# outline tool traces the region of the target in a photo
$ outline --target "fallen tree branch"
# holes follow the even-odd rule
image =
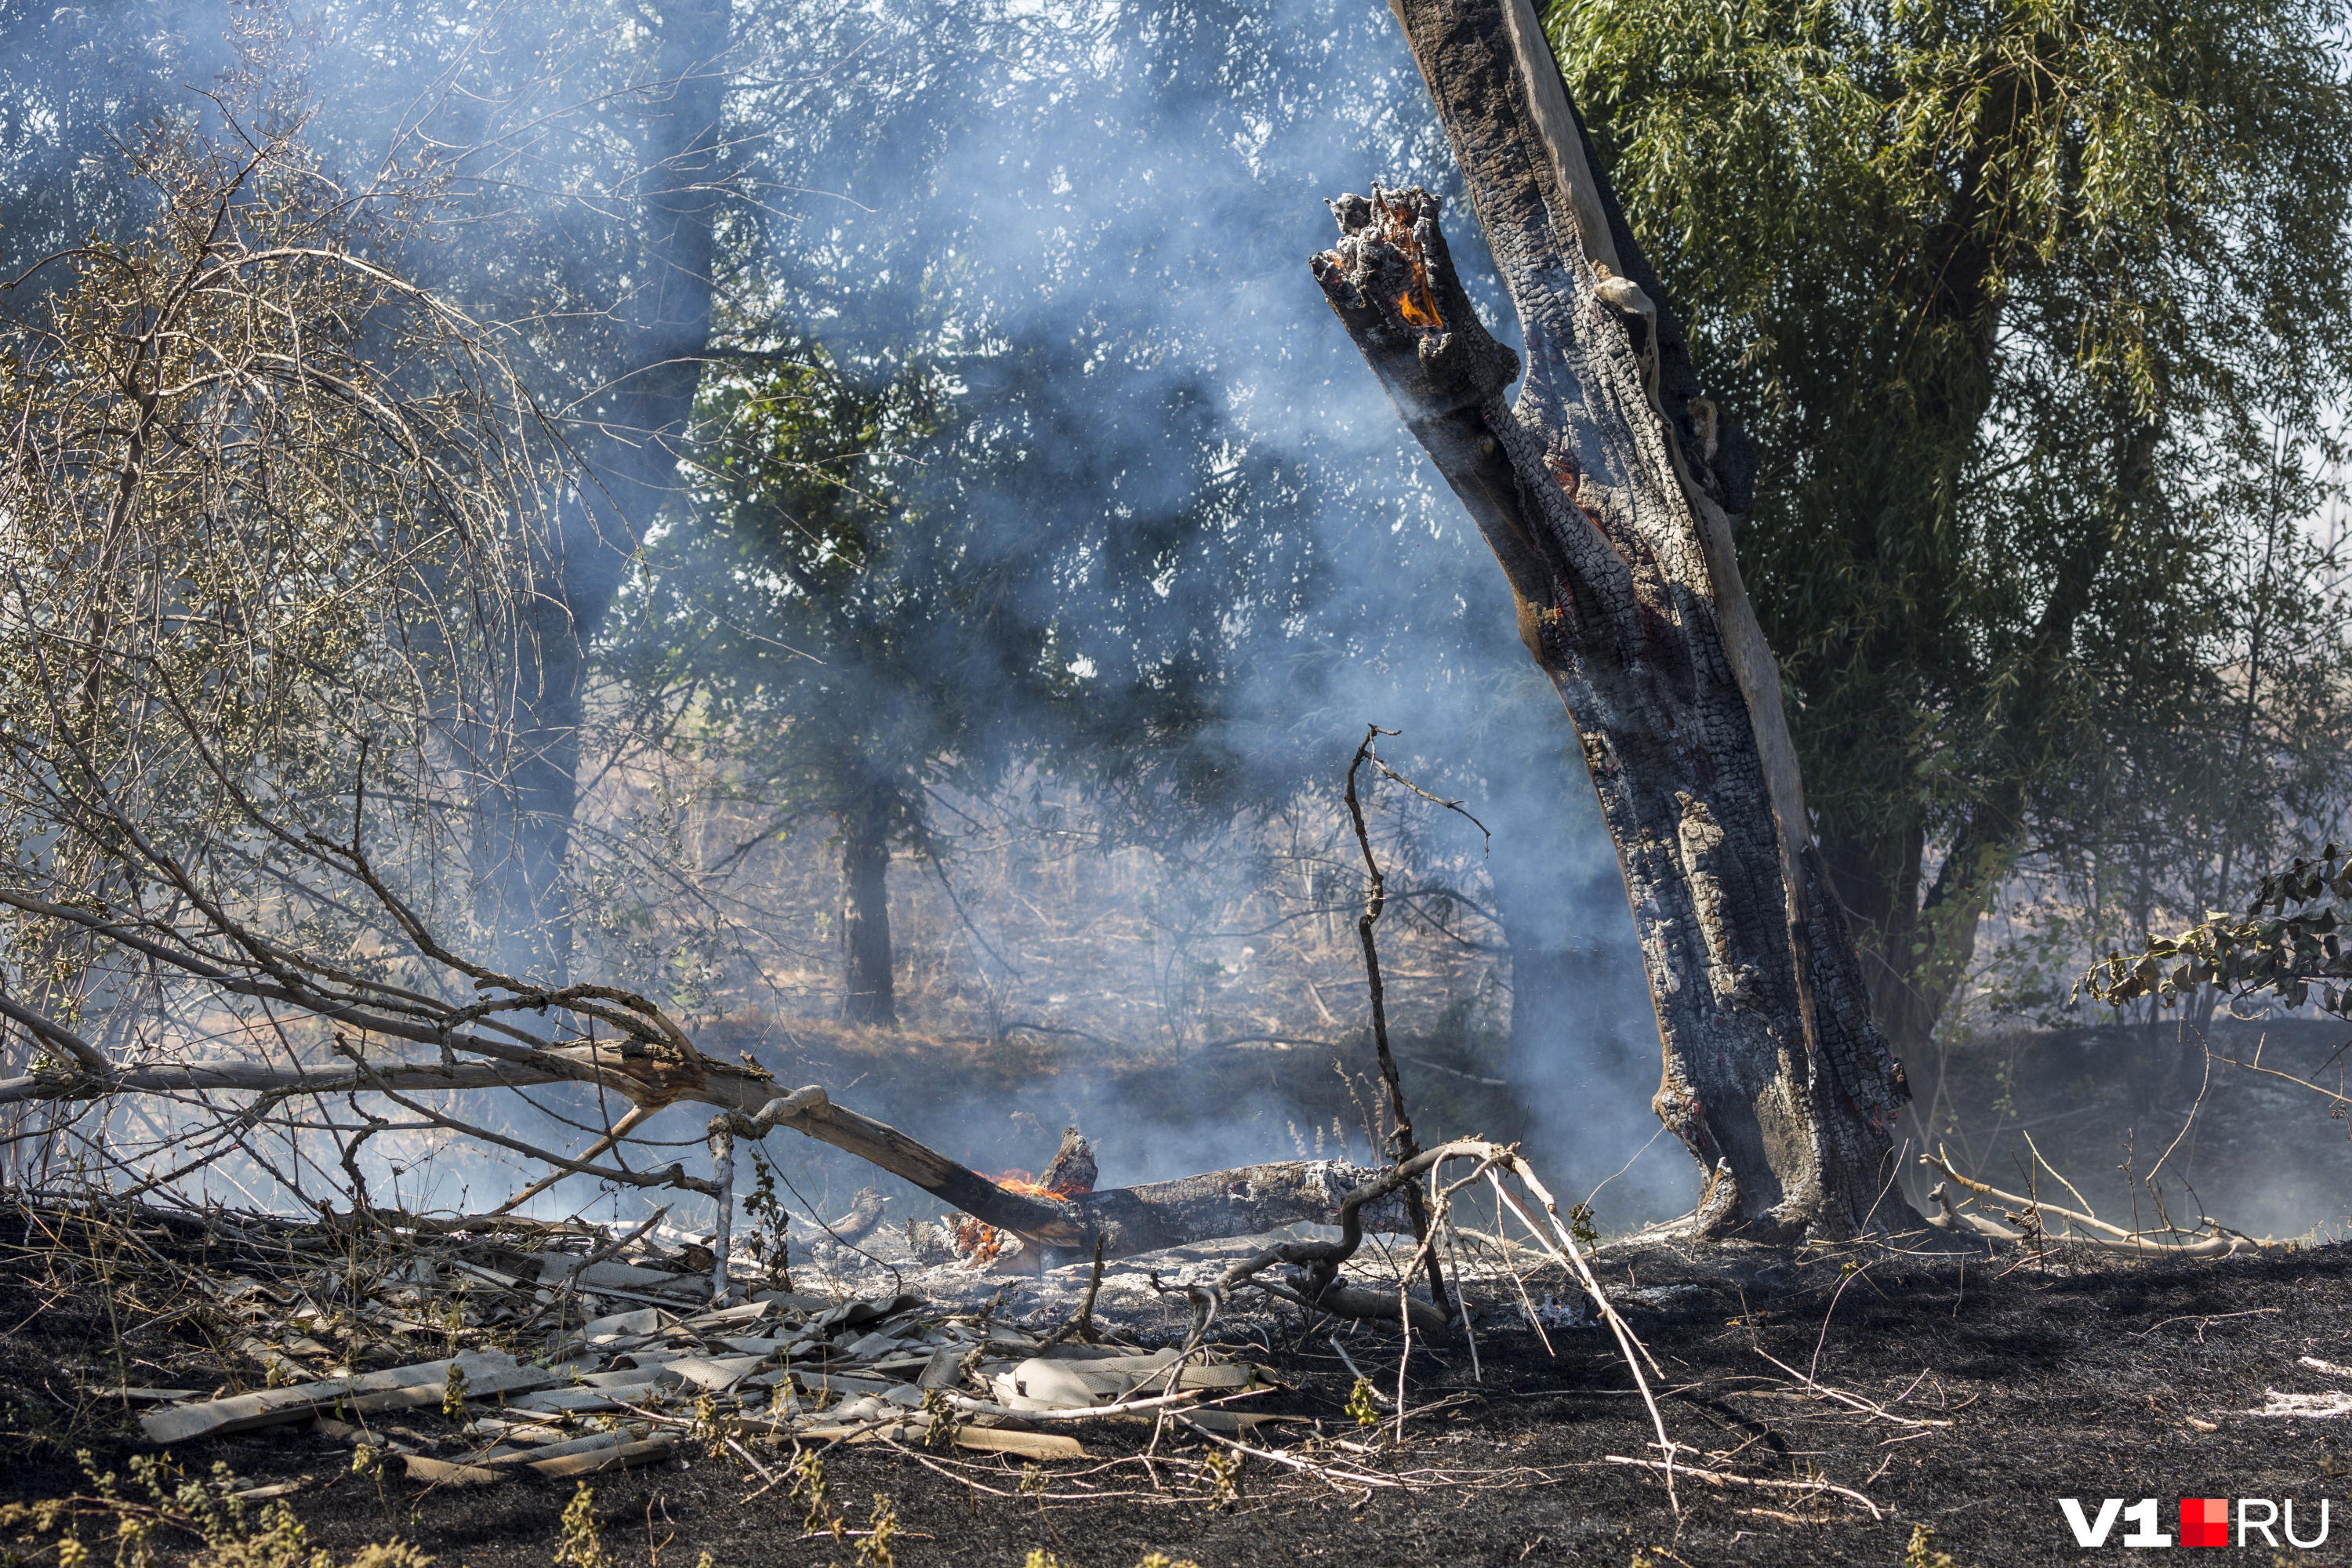
[[[1360,1486],[1381,1488],[1404,1488],[1410,1484],[1392,1478],[1374,1476],[1363,1472],[1318,1465],[1297,1456],[1245,1445],[1213,1433],[1186,1417],[1179,1415],[1172,1419],[1197,1436],[1232,1451],[1265,1460],[1309,1474],[1339,1489],[1341,1480]]]
[[[1678,1473],[1719,1487],[1728,1485],[1812,1494],[1822,1492],[1832,1493],[1856,1502],[1868,1510],[1874,1521],[1885,1517],[1876,1504],[1858,1491],[1822,1480],[1801,1482],[1751,1478],[1684,1466]],[[1672,1474],[1672,1467],[1661,1461],[1612,1455],[1603,1456],[1607,1464],[1665,1470]]]
[[[1998,1189],[1958,1173],[1941,1152],[1921,1155],[1921,1163],[1976,1195],[2009,1205],[2025,1213],[2040,1231],[2042,1215],[2051,1215],[2102,1234],[2067,1237],[2063,1240],[2128,1254],[2188,1258],[2217,1258],[2265,1250],[2284,1244],[2258,1241],[2232,1235],[2219,1234],[2192,1242],[2161,1242],[2149,1239],[2147,1233],[2132,1233],[2089,1215]],[[1945,1229],[1965,1226],[1993,1238],[2016,1242],[2032,1239],[2028,1233],[2003,1226],[1983,1216],[1960,1214],[1939,1186],[1929,1194],[1943,1212],[1927,1222]],[[2194,1234],[2174,1230],[2159,1234]]]

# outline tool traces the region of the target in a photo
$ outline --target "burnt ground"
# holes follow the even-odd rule
[[[2352,1387],[2296,1363],[2304,1355],[2352,1364],[2352,1249],[2336,1245],[2227,1260],[2120,1264],[2054,1251],[1954,1265],[1884,1253],[1796,1263],[1780,1253],[1682,1253],[1658,1247],[1611,1248],[1605,1268],[1666,1373],[1665,1419],[1676,1438],[1714,1468],[1780,1483],[1818,1477],[1864,1494],[1885,1517],[1836,1496],[1682,1484],[1679,1520],[1656,1476],[1606,1462],[1648,1452],[1648,1422],[1603,1331],[1555,1328],[1556,1358],[1499,1310],[1480,1340],[1480,1380],[1458,1338],[1415,1352],[1403,1442],[1364,1456],[1315,1439],[1365,1436],[1343,1408],[1355,1381],[1321,1335],[1303,1340],[1297,1314],[1221,1319],[1228,1347],[1277,1371],[1290,1388],[1256,1406],[1297,1418],[1256,1427],[1254,1441],[1411,1483],[1351,1494],[1252,1458],[1222,1505],[1186,1480],[1157,1494],[1137,1462],[1150,1428],[1093,1423],[1083,1429],[1096,1460],[1050,1466],[1043,1499],[1024,1494],[1017,1464],[971,1464],[941,1475],[905,1451],[844,1446],[826,1456],[833,1497],[862,1525],[876,1492],[894,1500],[898,1564],[1023,1564],[1038,1549],[1066,1564],[1129,1568],[1150,1552],[1216,1564],[1903,1563],[1915,1524],[1927,1525],[1958,1568],[2080,1560],[2055,1500],[2158,1497],[2166,1530],[2181,1495],[2294,1499],[2305,1533],[2327,1498],[2334,1525],[2326,1546],[2286,1561],[2352,1561],[2352,1422],[2257,1417],[2266,1393]],[[120,1473],[147,1447],[120,1405],[82,1393],[120,1376],[181,1386],[235,1370],[205,1340],[205,1318],[101,1283],[116,1266],[89,1237],[37,1253],[0,1233],[0,1496],[16,1502],[89,1494],[74,1451]],[[193,1472],[222,1463],[249,1486],[303,1480],[288,1500],[316,1544],[345,1555],[365,1543],[404,1537],[449,1566],[548,1568],[572,1486],[526,1476],[484,1490],[443,1490],[352,1475],[350,1449],[302,1426],[192,1444],[175,1458]],[[737,1465],[701,1458],[594,1479],[594,1503],[615,1568],[846,1563],[857,1544],[803,1539],[803,1509],[775,1491],[759,1499]],[[1384,1384],[1395,1375],[1395,1339],[1357,1327],[1350,1353]],[[1810,1393],[1767,1356],[1914,1423],[1906,1426]],[[57,1562],[55,1540],[17,1522],[10,1561]],[[1170,1318],[1126,1325],[1146,1339],[1182,1328]],[[112,1521],[91,1516],[82,1533],[102,1551]],[[440,1417],[418,1412],[410,1428],[429,1439]]]

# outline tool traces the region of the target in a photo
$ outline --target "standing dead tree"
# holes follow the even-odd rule
[[[1902,1071],[1871,1018],[1853,946],[1811,834],[1774,662],[1744,594],[1722,487],[1710,465],[1733,437],[1721,412],[1701,394],[1678,328],[1586,141],[1529,0],[1391,0],[1465,172],[1469,195],[1524,330],[1525,363],[1478,321],[1440,231],[1439,199],[1417,188],[1334,201],[1341,239],[1311,266],[1335,312],[1494,551],[1516,597],[1520,635],[1570,711],[1622,870],[1648,971],[1665,1058],[1656,1109],[1709,1173],[1694,1224],[1701,1234],[1772,1240],[1853,1234],[1917,1219],[1888,1189],[1895,1174],[1889,1129],[1908,1094]]]

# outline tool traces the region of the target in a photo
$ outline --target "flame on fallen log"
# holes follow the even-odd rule
[[[1003,1231],[971,1215],[959,1216],[953,1232],[952,1247],[968,1267],[978,1270],[999,1258],[1017,1239],[1013,1233]],[[986,1178],[1004,1191],[1026,1196],[1059,1200],[1074,1195],[1074,1191],[1060,1191],[1038,1182],[1028,1171],[1013,1169]]]
[[[1417,328],[1440,329],[1444,325],[1433,301],[1430,299],[1426,285],[1417,275],[1414,288],[1400,296],[1397,303],[1400,313],[1407,323]]]

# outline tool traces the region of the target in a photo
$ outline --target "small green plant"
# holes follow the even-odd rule
[[[1214,1449],[1202,1461],[1202,1488],[1209,1493],[1209,1503],[1213,1508],[1223,1508],[1237,1502],[1239,1494],[1235,1481],[1240,1467],[1238,1458]]]
[[[944,1390],[935,1388],[924,1390],[922,1409],[928,1418],[923,1439],[925,1447],[938,1449],[945,1448],[952,1443],[957,1427],[952,1408],[949,1404]]]
[[[1379,1426],[1381,1418],[1375,1400],[1372,1385],[1368,1378],[1358,1375],[1345,1407],[1347,1414],[1355,1419],[1360,1428],[1370,1428]]]
[[[1155,1552],[1149,1553],[1138,1563],[1137,1568],[1201,1568],[1193,1560],[1171,1560],[1162,1553]]]
[[[803,1529],[813,1531],[828,1531],[838,1540],[843,1538],[846,1529],[842,1516],[831,1508],[829,1485],[822,1459],[813,1453],[797,1454],[787,1472],[789,1495],[795,1500],[806,1503]]]
[[[689,1438],[701,1442],[707,1458],[722,1458],[728,1456],[730,1439],[740,1439],[742,1425],[740,1411],[722,1411],[714,1398],[706,1392],[697,1400],[688,1434]]]
[[[453,1361],[448,1369],[445,1381],[442,1411],[445,1416],[454,1423],[462,1423],[466,1418],[467,1379],[461,1367]]]
[[[894,1504],[887,1494],[876,1493],[874,1497],[869,1533],[856,1543],[854,1556],[857,1568],[896,1568],[891,1544],[898,1531]]]
[[[751,1156],[755,1174],[754,1191],[743,1200],[743,1209],[755,1226],[744,1237],[745,1249],[755,1261],[763,1265],[770,1284],[777,1289],[791,1289],[787,1237],[788,1215],[776,1192],[776,1172],[755,1149]]]
[[[1593,1211],[1590,1203],[1579,1203],[1571,1205],[1568,1212],[1567,1220],[1570,1236],[1580,1248],[1589,1251],[1599,1245],[1601,1238]]]
[[[1936,1532],[1924,1524],[1916,1523],[1904,1557],[1904,1568],[1955,1568],[1954,1558],[1948,1552],[1932,1550]]]
[[[554,1568],[614,1568],[602,1538],[601,1526],[594,1513],[594,1491],[584,1481],[578,1484],[575,1494],[566,1507],[560,1521],[558,1547],[552,1560]]]
[[[225,1465],[215,1463],[207,1480],[187,1477],[168,1456],[137,1455],[129,1460],[133,1477],[150,1501],[127,1500],[115,1474],[100,1472],[86,1450],[79,1456],[100,1510],[115,1515],[114,1568],[154,1568],[153,1536],[164,1526],[196,1536],[205,1547],[194,1560],[207,1568],[338,1568],[331,1552],[310,1546],[307,1532],[288,1504],[280,1501],[251,1519],[236,1494],[241,1484]],[[0,1506],[0,1529],[30,1524],[38,1533],[61,1532],[55,1552],[60,1568],[96,1568],[96,1552],[80,1539],[77,1511],[87,1514],[93,1500],[86,1497]],[[364,1546],[351,1561],[348,1568],[429,1568],[432,1560],[403,1542]]]

